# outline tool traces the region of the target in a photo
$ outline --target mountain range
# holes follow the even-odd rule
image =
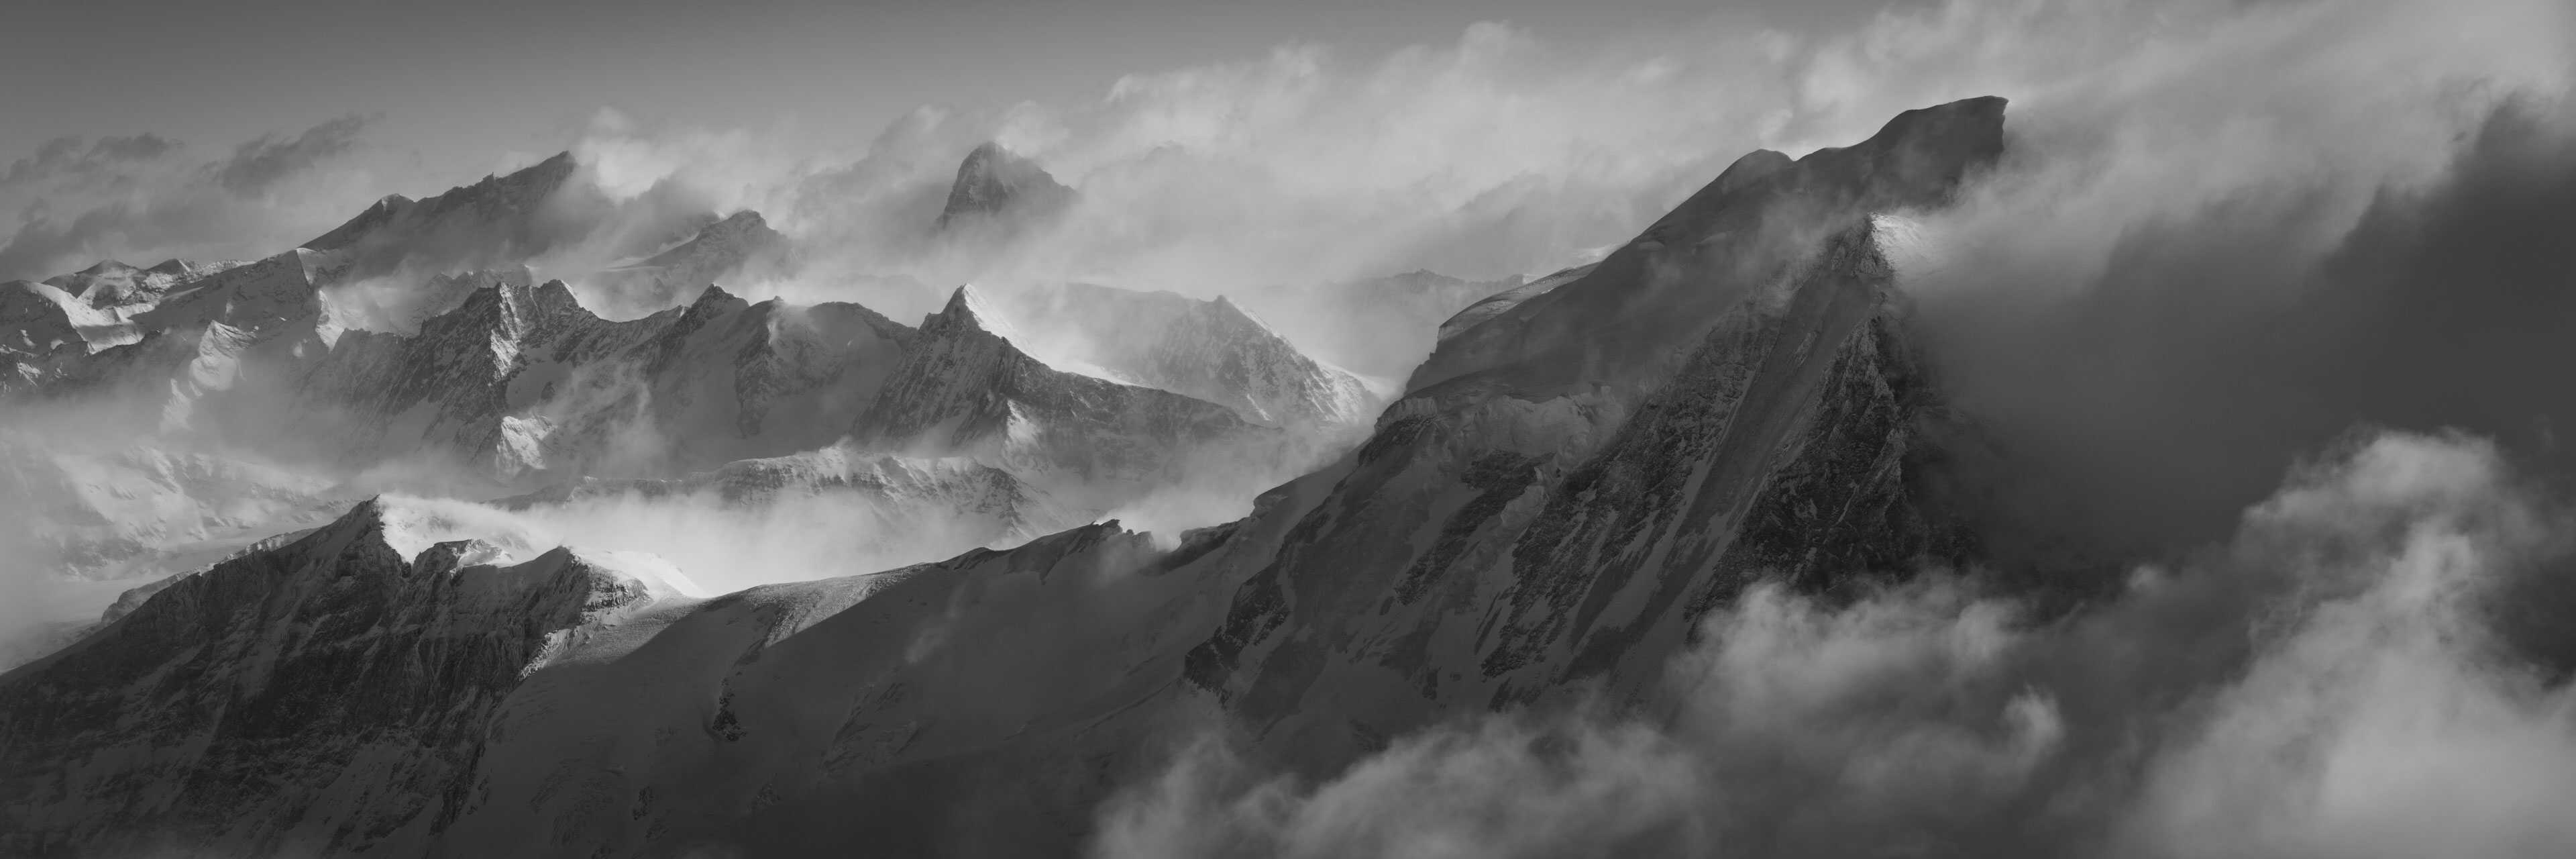
[[[236,543],[226,559],[155,580],[73,641],[0,675],[0,852],[31,856],[324,856],[1063,855],[1080,849],[1104,797],[1153,773],[1184,726],[1224,724],[1285,770],[1319,778],[1442,721],[1589,693],[1620,707],[1656,708],[1656,671],[1692,640],[1696,621],[1762,578],[1817,592],[1977,556],[1978,538],[1943,499],[1944,440],[1957,433],[1893,291],[1909,213],[1947,205],[1963,180],[2003,156],[2005,101],[1989,96],[1902,113],[1865,141],[1804,156],[1751,152],[1599,262],[1532,279],[1476,284],[1424,273],[1336,291],[1385,299],[1384,326],[1415,320],[1376,367],[1347,370],[1307,354],[1241,303],[1079,284],[961,286],[916,326],[846,303],[751,302],[704,283],[689,303],[625,321],[602,319],[567,282],[516,274],[553,233],[513,227],[468,254],[449,238],[504,222],[545,225],[565,159],[417,202],[393,197],[305,247],[241,266],[105,267],[0,293],[1,396],[14,405],[104,402],[150,427],[116,443],[344,476],[323,487],[212,460],[140,458],[117,468],[204,474],[166,497],[257,498],[307,518]],[[771,510],[823,496],[861,499],[846,525],[895,542],[930,520],[976,523],[890,568],[709,593],[691,569],[614,546],[557,546],[524,516],[613,497]],[[999,207],[1059,207],[1075,192],[995,146],[968,156],[941,224]],[[452,266],[421,282],[416,330],[353,329],[333,290],[370,271],[437,258]],[[779,243],[757,215],[733,215],[623,271],[696,279]],[[1148,533],[1116,515],[1177,505],[1242,513]],[[1240,494],[1248,512],[1202,501],[1212,486]]]

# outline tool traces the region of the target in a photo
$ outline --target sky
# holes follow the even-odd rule
[[[255,2],[218,5],[42,0],[14,10],[0,45],[0,88],[0,158],[22,156],[55,137],[151,133],[203,147],[224,146],[353,114],[377,117],[369,140],[427,175],[480,175],[505,153],[564,148],[602,108],[679,125],[757,128],[826,145],[859,146],[905,111],[924,104],[977,108],[1097,98],[1121,76],[1255,56],[1282,44],[1315,44],[1366,55],[1413,43],[1447,41],[1478,20],[1507,22],[1562,41],[1619,40],[1679,24],[1738,17],[1783,27],[1819,27],[1868,15],[1877,4],[1860,0],[1811,4],[1773,0],[1714,4],[1672,0],[1617,0],[1608,3],[1470,2],[1099,0],[1063,3],[949,2],[548,2]]]
[[[1808,128],[1773,114],[1799,104],[1814,56],[1880,17],[1935,9],[1925,0],[1509,2],[1001,2],[513,4],[251,3],[219,9],[110,1],[16,9],[0,51],[0,94],[0,279],[43,278],[98,262],[257,258],[297,245],[390,193],[421,197],[572,150],[615,197],[660,193],[658,205],[757,211],[811,246],[841,249],[830,275],[904,273],[932,283],[998,275],[901,257],[923,237],[910,232],[968,148],[992,138],[1032,156],[1098,201],[1075,235],[1011,262],[1003,276],[1088,277],[1203,293],[1428,269],[1483,279],[1551,271],[1636,228],[1745,148],[1792,137],[1811,147],[1883,122],[1892,95]],[[907,315],[911,296],[790,294],[880,301]]]
[[[818,255],[799,282],[727,284],[755,297],[858,300],[908,319],[922,297],[846,291],[864,275],[906,274],[921,283],[1077,278],[1209,296],[1426,269],[1477,279],[1544,275],[1621,242],[1751,148],[1802,153],[1862,138],[1900,110],[1988,94],[2013,99],[2014,133],[2112,165],[2203,160],[2271,173],[2183,172],[2142,187],[2143,198],[2196,202],[2277,180],[2350,172],[2356,188],[2433,172],[2501,93],[2560,93],[2576,70],[2576,14],[2561,0],[2486,0],[2466,5],[2390,0],[1990,0],[1359,2],[826,3],[236,4],[219,10],[110,1],[13,9],[0,57],[0,279],[45,277],[103,260],[250,259],[296,246],[390,193],[422,197],[570,149],[609,196],[639,202],[639,224],[752,208]],[[1045,240],[1016,243],[1007,258],[938,258],[923,236],[965,151],[989,139],[1031,156],[1082,194],[1084,210]]]

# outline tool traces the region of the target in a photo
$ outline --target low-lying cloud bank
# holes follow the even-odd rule
[[[1191,747],[1165,775],[1104,807],[1094,856],[1829,856],[1841,855],[2126,856],[2541,856],[2576,850],[2576,690],[2497,633],[2500,603],[2532,576],[2565,577],[2567,511],[2520,480],[2492,443],[2466,436],[2383,434],[2300,469],[2274,495],[2244,512],[2233,539],[2180,567],[2138,567],[2117,597],[2070,618],[2045,622],[1971,578],[1933,577],[1837,606],[1766,586],[1705,622],[1706,645],[1674,661],[1660,703],[1627,712],[1496,716],[1411,737],[1319,784],[1269,777],[1217,740]]]

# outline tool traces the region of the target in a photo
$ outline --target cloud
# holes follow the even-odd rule
[[[1709,46],[1674,38],[1627,55],[1555,45],[1511,26],[1483,23],[1449,44],[1414,46],[1383,57],[1352,57],[1318,46],[1287,46],[1257,59],[1127,75],[1094,100],[1063,104],[1023,103],[989,111],[926,106],[895,121],[855,160],[685,157],[724,135],[682,130],[619,136],[590,148],[637,165],[669,165],[663,177],[732,190],[728,198],[757,207],[819,256],[808,276],[764,288],[819,298],[850,273],[909,275],[930,283],[1081,279],[1207,295],[1435,267],[1456,274],[1497,275],[1560,267],[1581,249],[1620,239],[1761,138],[1775,101],[1707,97],[1744,81],[1760,81],[1785,35],[1733,32]],[[1082,196],[1058,228],[1003,247],[940,240],[929,232],[962,157],[986,139],[1033,157]]]
[[[41,145],[35,155],[17,159],[0,178],[0,188],[62,179],[91,177],[126,163],[151,161],[172,153],[180,146],[177,142],[149,133],[123,137],[102,137],[85,143],[76,137],[55,138]]]
[[[1673,660],[1660,704],[1636,712],[1506,713],[1412,736],[1314,785],[1267,775],[1215,740],[1186,749],[1163,775],[1103,806],[1094,856],[1736,856],[1933,855],[2038,856],[2533,856],[2576,848],[2563,799],[2576,787],[2576,688],[2543,679],[2490,635],[2491,602],[2502,582],[2564,552],[2565,511],[2533,494],[2490,443],[2466,436],[2378,435],[2295,473],[2276,495],[2244,512],[2235,538],[2186,569],[2140,569],[2119,597],[2072,618],[2048,622],[1970,581],[1929,579],[1836,606],[1766,584],[1706,621],[1706,644]]]
[[[344,155],[356,146],[360,135],[378,118],[353,114],[326,121],[291,138],[270,135],[242,144],[230,159],[212,167],[218,184],[235,194],[258,195],[286,178],[310,169],[318,162]]]
[[[375,194],[372,176],[349,161],[372,118],[354,115],[333,119],[294,135],[267,135],[239,146],[228,158],[203,162],[188,158],[180,143],[150,133],[83,142],[68,137],[48,142],[34,155],[14,161],[0,181],[0,211],[15,211],[17,227],[0,246],[0,279],[37,279],[81,268],[104,258],[125,257],[139,265],[182,254],[225,257],[274,254],[348,217]]]

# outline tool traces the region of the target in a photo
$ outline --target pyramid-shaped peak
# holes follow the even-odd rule
[[[708,314],[741,309],[750,306],[749,302],[728,292],[718,285],[710,283],[700,293],[687,308],[686,313],[692,316],[702,316]]]
[[[1009,321],[991,295],[971,284],[962,284],[953,291],[941,311],[925,319],[921,329],[924,333],[937,334],[964,331],[978,331],[994,335],[1016,344],[1019,340]]]
[[[578,304],[577,298],[562,279],[550,279],[536,286],[533,293],[543,304]]]
[[[1260,318],[1249,309],[1234,301],[1226,294],[1219,294],[1201,302],[1214,317],[1232,323],[1242,323],[1267,328]]]
[[[996,141],[987,140],[974,147],[968,154],[961,165],[961,171],[997,169],[1002,166],[1019,163],[1032,163],[1027,159],[1004,147]]]
[[[993,313],[989,300],[971,284],[962,284],[955,288],[940,312],[936,316],[955,321],[974,322]]]
[[[963,218],[1048,213],[1069,203],[1074,191],[1058,182],[1033,160],[1017,154],[990,140],[972,149],[960,164],[947,203],[937,223],[944,228]]]

